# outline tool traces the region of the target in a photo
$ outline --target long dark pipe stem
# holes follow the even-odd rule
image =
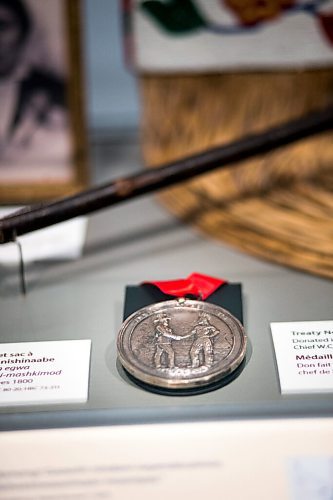
[[[33,205],[0,220],[0,244],[14,241],[16,237],[78,216],[87,214],[119,203],[175,184],[189,179],[217,168],[223,168],[251,157],[265,153],[299,140],[328,130],[333,128],[333,106],[270,129],[262,133],[252,134],[232,142],[164,165],[159,168],[145,170],[141,172],[79,193],[50,203]]]

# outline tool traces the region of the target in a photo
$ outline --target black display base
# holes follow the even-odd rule
[[[167,300],[171,300],[175,297],[162,293],[156,286],[148,285],[134,286],[126,286],[124,313],[124,320],[138,310],[151,304]],[[241,284],[229,283],[222,286],[218,289],[205,300],[208,302],[220,306],[226,309],[238,319],[243,324],[243,318],[242,295]]]

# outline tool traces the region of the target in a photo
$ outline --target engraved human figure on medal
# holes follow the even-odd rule
[[[198,322],[190,333],[195,336],[190,351],[190,355],[192,368],[198,368],[200,365],[210,367],[213,365],[214,359],[214,354],[213,343],[211,339],[220,334],[220,331],[210,323],[210,317],[207,313],[201,312]],[[200,361],[202,355],[202,364]]]
[[[175,368],[175,352],[172,345],[172,340],[182,340],[183,337],[178,335],[174,334],[170,326],[170,318],[164,313],[160,313],[154,321],[155,327],[155,346],[154,363],[156,368],[159,369],[163,368],[162,363],[163,356],[166,363],[166,367],[171,369]]]

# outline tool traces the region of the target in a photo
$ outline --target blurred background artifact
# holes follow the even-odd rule
[[[333,103],[333,3],[325,0],[246,0],[239,2],[232,0],[136,0],[125,3],[126,33],[128,57],[138,72],[142,101],[142,137],[145,162],[149,165],[158,165],[281,123],[305,115],[314,109],[323,108]],[[177,216],[211,237],[220,239],[257,256],[324,276],[333,278],[333,160],[332,133],[328,132],[229,169],[219,170],[165,191],[160,197],[164,205]]]
[[[0,202],[21,202],[49,198],[72,192],[86,185],[85,148],[81,92],[82,81],[80,59],[79,4],[78,0],[68,2],[64,0],[0,0],[0,105],[1,109],[0,124]]]

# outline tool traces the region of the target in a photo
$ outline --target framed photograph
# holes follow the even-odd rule
[[[87,162],[83,104],[83,88],[80,37],[80,0],[0,0],[0,199],[0,203],[23,203],[59,197],[82,189],[87,183]]]

